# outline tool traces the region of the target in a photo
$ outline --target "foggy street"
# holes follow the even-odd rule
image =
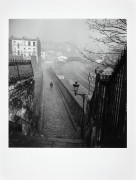
[[[9,22],[10,31],[9,32],[9,121],[9,146],[16,147],[107,147],[126,147],[127,112],[126,108],[127,90],[126,86],[127,80],[127,21],[124,19],[67,19],[49,20],[45,19],[33,20],[11,20]],[[35,34],[33,34],[33,27],[37,27]],[[88,37],[91,33],[91,38]]]
[[[54,137],[76,139],[80,138],[72,123],[64,104],[63,100],[57,87],[49,75],[47,71],[47,68],[45,64],[43,66],[43,99],[42,97],[43,105],[43,126],[42,133],[43,133],[45,137]],[[50,84],[51,80],[53,83],[53,88],[50,88]]]

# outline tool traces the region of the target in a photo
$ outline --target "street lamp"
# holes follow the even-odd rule
[[[83,101],[83,112],[81,126],[81,136],[84,137],[84,110],[85,100],[86,94],[82,94],[78,93],[79,85],[77,81],[76,80],[75,84],[73,84],[75,96],[78,95],[82,97]]]
[[[78,91],[79,85],[77,81],[76,80],[75,84],[73,84],[75,96],[76,96]]]

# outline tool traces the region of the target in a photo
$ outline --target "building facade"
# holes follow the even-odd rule
[[[41,58],[45,60],[46,54],[43,48],[41,51]]]
[[[16,38],[12,36],[11,38],[10,36],[9,43],[9,54],[12,55],[19,56],[23,56],[24,59],[29,60],[31,59],[31,56],[36,56],[37,63],[38,61],[38,60],[41,56],[41,44],[39,38],[35,39],[25,38],[27,37],[20,38]]]

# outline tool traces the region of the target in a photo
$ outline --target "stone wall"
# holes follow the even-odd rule
[[[41,64],[41,59],[39,59],[37,63],[36,58],[37,57],[33,56],[31,57],[31,61],[33,69],[35,84],[34,97],[33,110],[36,122],[36,129],[40,134],[42,123],[42,107],[41,107],[42,105],[41,100],[42,102],[43,88],[43,76]]]

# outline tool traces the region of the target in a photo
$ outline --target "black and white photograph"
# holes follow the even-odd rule
[[[1,37],[0,48],[0,60],[1,64],[0,75],[1,79],[0,88],[0,123],[0,180],[92,180],[136,180],[136,112],[135,108],[136,96],[135,94],[136,90],[135,70],[136,66],[135,56],[136,48],[135,38],[136,26],[136,0],[67,0],[0,0],[0,33]]]
[[[127,19],[9,19],[9,147],[62,148],[127,148]]]

